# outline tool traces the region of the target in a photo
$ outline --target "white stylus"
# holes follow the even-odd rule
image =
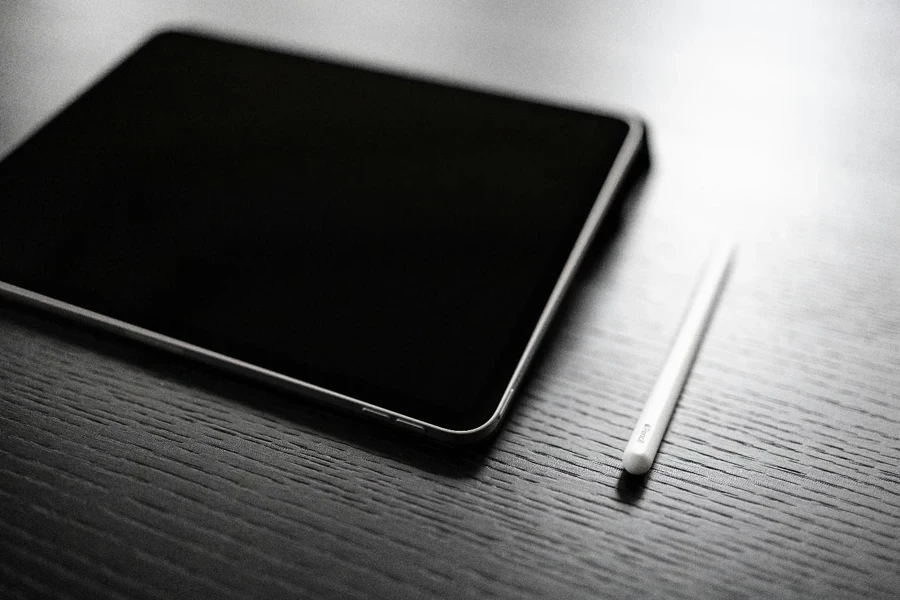
[[[690,307],[685,317],[659,377],[642,412],[623,454],[623,466],[629,473],[637,475],[646,473],[652,465],[674,409],[693,364],[730,270],[734,245],[730,243],[724,243],[715,250],[699,284]]]

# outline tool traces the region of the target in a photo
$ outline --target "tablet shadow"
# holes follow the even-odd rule
[[[308,432],[310,445],[333,440],[439,475],[464,478],[476,475],[491,447],[490,440],[476,445],[458,447],[446,445],[336,409],[193,360],[187,360],[164,351],[129,340],[116,334],[82,325],[40,309],[22,305],[0,298],[0,330],[20,329],[26,335],[13,334],[13,344],[31,344],[31,335],[49,338],[43,344],[54,355],[35,374],[67,388],[64,373],[72,373],[73,367],[85,374],[77,379],[79,384],[107,386],[118,373],[115,364],[98,368],[97,356],[119,362],[131,367],[144,372],[142,379],[168,382],[180,387],[179,394],[182,398],[197,390],[207,405],[211,400],[255,414],[263,413],[279,421],[289,422],[299,437]],[[144,386],[143,404],[173,391],[171,386]],[[192,437],[186,420],[171,433],[184,437]],[[204,425],[203,413],[191,410],[190,420]],[[110,416],[109,424],[116,426],[128,425],[104,408]],[[58,376],[52,372],[53,360],[65,365]],[[54,343],[67,350],[76,347],[73,366],[73,352],[55,352]],[[129,398],[120,391],[115,395],[126,402]],[[35,350],[23,348],[23,355]],[[80,357],[77,348],[87,350]],[[208,424],[217,425],[211,417]]]

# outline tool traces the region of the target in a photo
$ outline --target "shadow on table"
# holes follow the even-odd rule
[[[638,503],[643,495],[650,475],[633,475],[624,470],[622,470],[616,486],[616,491],[617,497],[622,503],[633,505]]]

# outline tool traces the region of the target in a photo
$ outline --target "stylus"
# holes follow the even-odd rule
[[[646,473],[652,465],[674,409],[690,371],[723,289],[731,266],[734,246],[731,242],[721,244],[714,252],[696,290],[695,294],[658,379],[641,414],[623,454],[623,466],[629,473],[637,475]]]

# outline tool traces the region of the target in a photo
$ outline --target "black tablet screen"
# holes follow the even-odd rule
[[[629,129],[618,119],[498,97],[184,34],[163,34],[150,41],[10,155],[0,166],[0,280],[47,296],[444,427],[466,430],[484,423],[495,408]]]

